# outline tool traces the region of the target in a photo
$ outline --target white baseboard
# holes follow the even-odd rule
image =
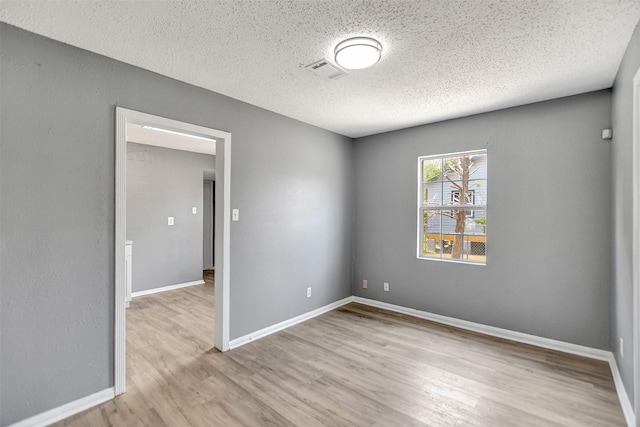
[[[157,288],[141,291],[136,292],[132,292],[131,297],[133,298],[146,295],[173,290],[196,285],[201,285],[205,283],[203,280],[199,280],[195,281],[189,282]]]
[[[440,315],[369,299],[353,296],[353,302],[359,303],[396,312],[475,332],[532,345],[604,361],[609,363],[617,394],[628,426],[636,427],[636,419],[633,408],[625,388],[614,356],[612,352],[541,337],[490,326]]]
[[[353,301],[359,303],[392,311],[428,320],[443,324],[492,336],[545,348],[609,362],[611,353],[608,351],[551,339],[477,323],[418,310],[360,297],[353,297]]]
[[[628,426],[635,427],[635,415],[627,394],[614,356],[612,352],[564,342],[449,317],[365,298],[351,296],[314,310],[235,339],[229,342],[229,348],[233,349],[335,309],[351,302],[355,302],[412,316],[459,328],[527,344],[605,361],[609,363],[619,400]],[[115,394],[114,387],[101,391],[13,424],[8,427],[43,427],[64,419],[114,398]],[[135,293],[131,296],[145,295],[195,285],[204,284],[202,280]]]
[[[633,407],[630,401],[621,377],[614,354],[609,352],[610,357],[609,359],[609,363],[617,393],[628,427],[636,427],[636,419]]]
[[[355,302],[400,313],[483,334],[549,349],[568,353],[603,361],[610,362],[612,355],[610,351],[574,344],[514,331],[454,318],[365,298],[352,296],[296,317],[265,328],[230,341],[230,349],[236,348],[249,342],[256,340],[347,304],[351,302]]]
[[[347,304],[353,301],[353,297],[348,297],[343,299],[295,317],[273,325],[254,332],[238,338],[234,339],[229,342],[229,349],[231,350],[284,329],[312,318],[330,311]]]
[[[374,300],[353,296],[353,302],[359,303],[396,312],[475,332],[532,345],[604,361],[609,363],[618,397],[628,426],[636,427],[636,420],[633,408],[627,394],[614,356],[612,352],[546,338],[476,323],[391,304]]]
[[[619,400],[628,426],[635,427],[636,420],[633,408],[627,394],[614,356],[612,352],[550,339],[458,319],[365,298],[351,296],[287,320],[235,339],[229,342],[229,350],[233,349],[325,313],[352,302],[355,302],[404,314],[471,331],[545,348],[605,361],[609,363]],[[10,425],[9,427],[43,427],[64,419],[114,398],[116,390],[112,387]],[[183,284],[143,291],[132,296],[145,295],[204,283],[202,280]]]
[[[112,387],[55,408],[18,422],[11,425],[8,427],[44,427],[74,415],[83,411],[112,399],[115,397],[115,389]]]

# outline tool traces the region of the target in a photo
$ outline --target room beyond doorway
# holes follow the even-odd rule
[[[202,261],[204,224],[212,221],[211,201],[205,202],[202,191],[202,182],[204,171],[215,167],[215,155],[208,153],[200,153],[178,148],[161,147],[139,143],[137,139],[131,136],[127,124],[126,209],[126,240],[132,243],[132,263],[131,288],[133,297],[184,287],[203,284],[203,269]],[[210,233],[213,224],[207,224]],[[177,140],[175,146],[180,147]],[[157,134],[161,132],[149,131]]]

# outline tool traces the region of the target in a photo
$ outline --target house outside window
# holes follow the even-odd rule
[[[486,265],[487,231],[487,150],[474,151],[422,157],[419,158],[418,222],[418,259],[430,259],[479,264]]]

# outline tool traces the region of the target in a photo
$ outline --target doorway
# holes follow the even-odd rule
[[[215,270],[214,263],[214,229],[215,195],[215,181],[211,180],[207,180],[205,175],[205,179],[203,183],[203,270]]]
[[[125,251],[126,227],[126,128],[128,124],[159,128],[166,131],[203,137],[216,144],[215,221],[214,227],[217,238],[215,242],[214,261],[216,268],[216,288],[214,300],[215,331],[211,341],[218,350],[226,352],[229,348],[229,295],[230,277],[229,273],[230,259],[230,187],[231,133],[127,109],[116,106],[116,142],[115,241],[115,350],[114,361],[115,375],[114,386],[116,395],[124,393],[126,388],[126,274]]]

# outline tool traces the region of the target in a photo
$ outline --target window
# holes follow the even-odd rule
[[[486,264],[487,222],[487,150],[422,157],[419,158],[418,221],[418,259],[433,259],[480,264]]]

